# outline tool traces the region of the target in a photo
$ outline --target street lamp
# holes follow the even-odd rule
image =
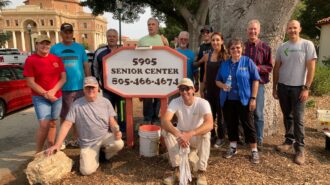
[[[31,50],[33,50],[32,45],[32,35],[31,34],[32,28],[31,24],[28,24],[27,27],[28,33],[29,31],[30,43],[30,53],[32,54],[33,51]]]
[[[123,5],[122,1],[118,0],[116,0],[116,5],[119,15],[119,46],[120,46],[122,45],[121,40],[121,14],[123,9]]]

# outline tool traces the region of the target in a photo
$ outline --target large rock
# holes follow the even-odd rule
[[[65,175],[71,171],[73,165],[73,161],[68,157],[67,157],[65,153],[58,151],[57,153],[48,157],[46,155],[40,154],[42,155],[37,155],[35,159],[31,162],[28,165],[26,171],[27,178],[30,184],[38,184],[36,183],[45,184],[49,184],[64,177]]]

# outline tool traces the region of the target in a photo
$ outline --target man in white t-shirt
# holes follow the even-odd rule
[[[181,96],[175,99],[170,103],[166,113],[162,121],[163,135],[170,159],[171,164],[174,169],[174,175],[164,179],[164,184],[177,184],[178,178],[180,158],[179,153],[181,147],[185,148],[190,147],[192,151],[197,150],[198,161],[197,164],[198,171],[197,178],[197,184],[202,185],[207,184],[205,173],[210,151],[210,132],[213,128],[213,120],[210,105],[206,100],[199,97],[194,96],[195,91],[193,82],[189,78],[185,78],[180,81],[178,88]],[[176,115],[178,122],[175,128],[171,120],[175,114]]]

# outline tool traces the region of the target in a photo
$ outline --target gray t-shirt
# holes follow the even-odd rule
[[[276,62],[282,62],[279,71],[279,79],[278,83],[280,83],[291,86],[300,86],[305,85],[307,72],[306,65],[309,60],[318,58],[314,46],[310,40],[301,39],[295,43],[288,41],[282,44],[278,49],[276,55]]]
[[[105,98],[98,96],[96,100],[92,102],[88,102],[84,97],[77,99],[73,104],[65,120],[75,123],[76,128],[79,136],[78,141],[81,147],[86,147],[91,146],[95,144],[106,135],[109,131],[109,123],[110,117],[117,116],[109,100]]]

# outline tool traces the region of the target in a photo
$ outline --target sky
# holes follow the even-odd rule
[[[148,31],[147,30],[147,19],[151,16],[151,12],[150,8],[147,8],[145,13],[142,15],[140,15],[140,20],[131,24],[126,24],[122,22],[121,26],[122,34],[123,36],[127,36],[132,39],[138,39],[145,35],[147,35]],[[107,27],[109,28],[113,28],[119,31],[119,21],[117,20],[113,20],[112,18],[112,14],[106,12],[103,16],[107,19],[108,23]],[[25,5],[22,3],[26,0],[11,0],[12,3],[7,7],[5,8],[15,8],[16,6]],[[83,9],[87,12],[91,12],[89,8],[85,8]]]

